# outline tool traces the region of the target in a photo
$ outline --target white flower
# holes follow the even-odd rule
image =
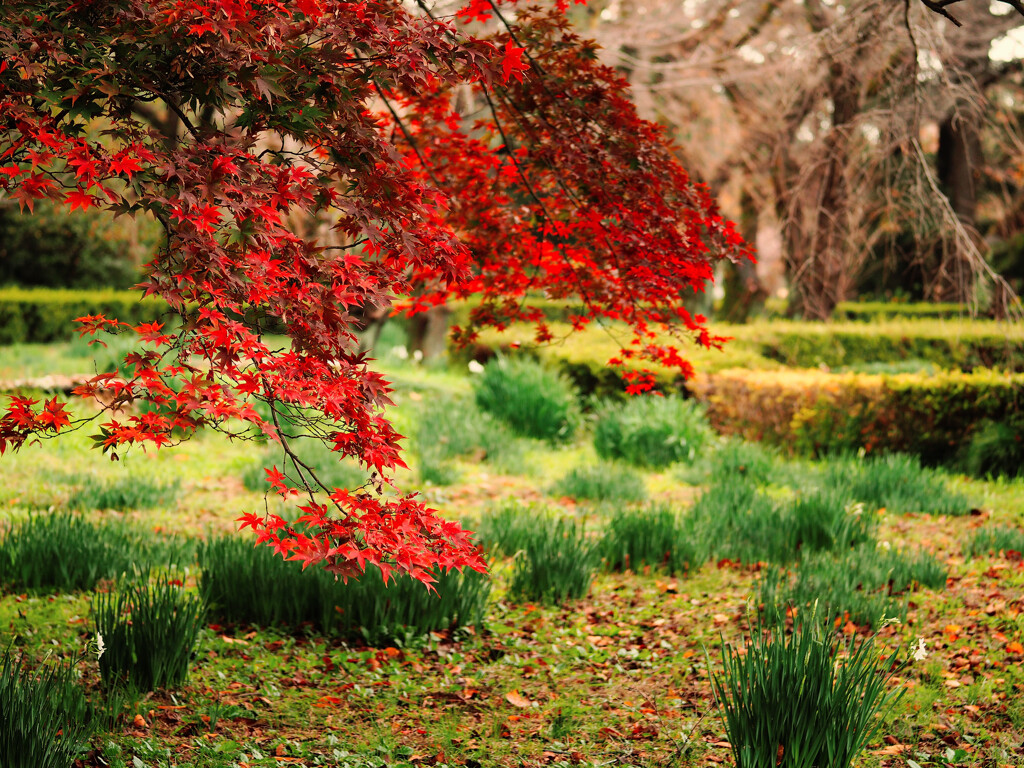
[[[922,661],[927,658],[928,654],[926,650],[925,640],[919,638],[917,645],[912,655],[915,661]]]
[[[886,541],[881,541],[878,546],[882,549],[887,551],[891,549],[891,545],[890,542]]]
[[[394,346],[391,351],[392,355],[400,359],[407,359],[409,355],[407,348],[404,346]]]
[[[484,366],[476,360],[471,360],[468,364],[468,368],[471,373],[475,374],[479,374],[484,372]]]
[[[105,644],[102,635],[98,632],[96,635],[97,661],[101,658],[105,651]]]
[[[417,349],[413,353],[413,358],[415,362],[420,362],[423,358],[423,352]]]

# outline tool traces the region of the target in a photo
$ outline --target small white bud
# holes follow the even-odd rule
[[[479,374],[484,372],[484,366],[476,360],[471,360],[468,364],[468,368],[471,373],[475,374]]]

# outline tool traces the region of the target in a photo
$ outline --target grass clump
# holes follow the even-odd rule
[[[104,687],[149,691],[180,686],[186,681],[192,656],[205,618],[205,605],[200,597],[185,590],[180,581],[162,577],[152,580],[141,578],[115,592],[100,593],[94,598],[92,610],[95,630],[102,639],[104,650],[99,660],[100,677]]]
[[[965,472],[975,477],[1001,476],[1014,477],[1024,475],[1024,420],[1017,418],[1007,422],[985,421],[980,424],[964,450],[961,462]]]
[[[695,401],[674,397],[642,396],[630,398],[625,402],[609,403],[597,409],[594,430],[594,447],[600,457],[613,460],[622,460],[636,466],[648,468],[661,468],[677,462],[693,462],[709,439],[710,431],[703,410]]]
[[[806,556],[793,571],[773,570],[764,573],[759,582],[760,600],[766,615],[781,618],[789,605],[801,609],[816,604],[830,606],[834,613],[826,618],[840,617],[858,625],[876,628],[887,618],[905,618],[907,607],[906,594],[921,588],[939,589],[945,586],[947,569],[930,554],[924,551],[910,552],[883,549],[871,544],[846,551],[839,557],[826,551]]]
[[[606,502],[622,502],[626,503],[643,501],[647,496],[643,477],[628,465],[609,462],[601,462],[597,464],[575,467],[553,485],[552,492],[560,496],[565,496],[580,500]]]
[[[682,517],[672,508],[665,506],[652,506],[647,508],[616,510],[608,520],[600,546],[600,551],[606,568],[612,571],[639,571],[645,567],[661,569],[673,574],[690,570],[702,561],[702,547],[693,530],[690,518]]]
[[[345,458],[318,439],[291,440],[290,447],[302,463],[312,468],[322,483],[330,488],[338,488],[353,489],[358,488],[367,482],[369,473],[352,459]],[[290,457],[285,454],[281,447],[265,450],[260,458],[248,467],[243,474],[242,479],[245,489],[264,493],[271,487],[266,476],[266,469],[275,466],[294,479],[304,476],[296,472],[296,467]],[[310,480],[315,489],[317,485]]]
[[[9,648],[0,659],[0,764],[5,768],[68,768],[85,746],[94,729],[94,713],[75,679],[73,662],[48,664],[34,670],[28,668],[23,659],[15,658]]]
[[[1024,550],[1024,530],[1009,525],[990,525],[977,529],[974,533],[965,543],[963,547],[964,555],[969,558],[979,557],[988,554],[1003,554],[1014,552],[1019,556]]]
[[[932,514],[959,515],[967,514],[972,506],[963,494],[950,490],[941,471],[922,467],[918,458],[904,454],[888,454],[867,458],[849,455],[833,457],[825,462],[821,480],[823,487],[843,489],[856,501],[873,510],[882,508],[900,512],[923,512]]]
[[[486,461],[510,472],[521,471],[524,459],[522,444],[515,439],[508,426],[491,414],[480,410],[472,399],[464,397],[436,397],[427,401],[420,410],[418,423],[413,434],[412,452],[416,459],[422,481],[438,485],[450,484],[458,479],[458,471],[450,462],[458,458]]]
[[[532,504],[527,504],[510,498],[490,507],[480,519],[474,535],[475,540],[488,554],[512,556],[525,547],[529,541],[532,530],[538,525],[542,525],[551,513],[545,508]]]
[[[724,647],[722,672],[711,676],[712,686],[737,768],[764,768],[769,765],[790,768],[848,768],[882,723],[879,715],[890,709],[903,694],[903,689],[890,690],[888,684],[901,667],[896,662],[898,649],[880,660],[872,638],[847,640],[831,632],[831,624],[811,614],[787,634],[784,622],[755,623],[744,653],[728,644]]]
[[[160,482],[147,477],[134,476],[109,479],[101,479],[93,475],[87,475],[83,478],[69,478],[67,482],[78,486],[69,499],[66,505],[73,510],[111,510],[126,511],[164,507],[169,508],[174,506],[181,491],[180,485]]]
[[[434,573],[436,594],[408,576],[397,576],[386,586],[379,570],[371,565],[363,576],[343,582],[321,568],[302,569],[299,564],[276,557],[268,547],[253,547],[251,542],[236,535],[212,539],[200,548],[200,592],[209,605],[211,614],[221,621],[293,628],[307,624],[322,633],[361,638],[371,645],[406,642],[431,632],[468,626],[481,626],[491,584],[487,576],[471,571]]]
[[[15,523],[0,539],[0,583],[14,589],[35,592],[48,590],[71,591],[92,589],[101,579],[112,579],[127,571],[146,567],[156,558],[171,559],[185,556],[189,546],[180,540],[170,538],[158,540],[138,528],[119,521],[92,522],[77,514],[60,512],[47,514],[35,514]]]
[[[733,438],[723,438],[708,446],[708,450],[703,451],[692,465],[680,465],[673,474],[684,482],[695,484],[732,482],[738,479],[760,486],[772,485],[798,487],[800,482],[792,465],[783,459],[778,449],[770,445]]]
[[[513,562],[513,571],[508,590],[511,599],[553,605],[584,597],[589,590],[596,569],[598,557],[597,549],[586,539],[583,524],[568,518],[537,520]]]
[[[552,443],[568,442],[573,438],[581,422],[581,412],[576,392],[569,380],[531,360],[523,358],[497,358],[489,363],[473,384],[477,406],[508,424],[516,434],[545,440]]]

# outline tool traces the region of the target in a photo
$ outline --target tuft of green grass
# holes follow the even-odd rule
[[[106,688],[127,688],[139,691],[150,691],[160,688],[172,688],[182,685],[188,677],[190,662],[205,619],[205,605],[200,597],[185,590],[180,579],[174,580],[162,576],[151,581],[142,576],[115,592],[98,593],[93,600],[92,612],[95,631],[102,639],[104,649],[99,659],[100,680]]]
[[[458,470],[450,463],[455,458],[472,459],[486,461],[508,472],[521,472],[525,461],[523,447],[507,425],[491,414],[480,410],[471,398],[441,396],[428,399],[420,410],[417,426],[413,434],[412,453],[416,458],[422,481],[438,485],[450,484],[458,479]]]
[[[836,556],[830,552],[819,552],[805,557],[793,571],[771,569],[763,573],[758,584],[761,604],[766,615],[782,617],[787,607],[793,606],[800,610],[815,604],[831,606],[832,614],[826,618],[841,618],[876,628],[887,618],[905,618],[907,609],[906,594],[921,588],[940,589],[946,585],[946,568],[926,551],[908,552],[884,549],[873,544],[866,544]]]
[[[636,573],[647,566],[664,570],[671,574],[692,570],[703,561],[703,543],[699,541],[693,528],[691,518],[680,516],[676,510],[664,505],[654,505],[646,508],[634,509],[617,509],[607,521],[604,534],[599,547],[606,568],[612,571],[632,570]]]
[[[15,589],[36,592],[48,590],[69,591],[92,589],[101,580],[115,578],[125,572],[148,567],[155,561],[175,561],[191,557],[191,546],[188,541],[172,537],[157,538],[134,526],[118,521],[92,522],[78,514],[58,512],[54,513],[36,513],[12,525],[0,539],[0,583]]]
[[[985,421],[978,426],[964,450],[961,462],[965,472],[975,477],[1016,477],[1024,475],[1024,420],[1016,419],[1007,422]]]
[[[722,438],[709,444],[692,465],[680,465],[673,474],[685,483],[697,484],[730,482],[738,479],[760,486],[770,485],[799,487],[800,483],[795,466],[784,459],[778,449],[770,445],[734,438]]]
[[[81,477],[71,476],[65,482],[78,486],[66,504],[71,510],[112,510],[125,511],[147,509],[162,507],[172,508],[176,503],[181,491],[180,485],[157,481],[150,478],[136,476],[101,479],[91,474]]]
[[[301,439],[292,441],[290,446],[302,464],[311,467],[322,483],[332,489],[338,487],[353,490],[367,483],[369,473],[352,459],[344,458],[338,453],[333,451],[321,441],[316,439]],[[270,487],[266,477],[266,469],[275,466],[295,480],[302,476],[296,472],[296,466],[279,446],[264,451],[258,460],[248,466],[242,476],[243,486],[250,491],[266,492]]]
[[[887,687],[901,666],[897,663],[898,649],[880,660],[872,638],[845,640],[831,631],[831,624],[813,613],[806,618],[801,617],[792,634],[787,635],[784,622],[754,623],[749,641],[742,651],[726,644],[723,648],[723,671],[711,676],[712,686],[737,768],[764,768],[783,764],[788,768],[848,768],[879,728],[882,717],[905,692]]]
[[[949,488],[944,474],[938,470],[922,467],[917,457],[900,454],[888,454],[865,458],[849,455],[832,457],[823,462],[822,485],[827,488],[843,489],[857,502],[861,502],[872,511],[881,508],[901,512],[923,512],[932,514],[963,515],[970,511],[971,504],[964,495]]]
[[[468,626],[481,626],[491,584],[487,576],[471,571],[435,572],[434,592],[409,576],[398,576],[385,585],[379,569],[371,565],[361,577],[343,582],[321,568],[302,569],[299,564],[278,558],[267,546],[252,547],[252,542],[235,535],[211,539],[200,548],[200,592],[209,605],[211,614],[221,621],[293,628],[308,624],[321,633],[361,638],[371,645],[406,642],[431,632]]]
[[[68,768],[86,745],[94,729],[94,713],[74,675],[74,662],[47,664],[31,670],[22,658],[16,658],[8,648],[0,659],[0,764],[6,768]]]
[[[588,592],[596,570],[598,559],[597,548],[587,540],[583,524],[568,517],[543,521],[538,519],[515,558],[508,593],[513,600],[555,605],[585,596]]]
[[[598,455],[604,459],[621,460],[640,467],[659,468],[678,462],[693,462],[710,438],[711,432],[702,407],[694,401],[672,396],[664,397],[651,395],[630,398],[625,402],[606,403],[595,411],[594,446]]]
[[[567,378],[527,358],[497,358],[486,365],[484,371],[473,381],[476,404],[484,411],[493,415],[507,424],[518,434],[557,443],[572,441],[582,421],[581,412],[576,391]]]
[[[619,463],[601,462],[597,464],[575,467],[553,485],[551,491],[560,496],[566,496],[579,500],[607,502],[641,502],[648,496],[643,477],[628,465]]]
[[[552,514],[549,509],[533,504],[527,504],[512,498],[490,506],[476,524],[474,539],[488,554],[511,556],[522,549],[530,539],[532,530],[538,525],[542,525]]]
[[[1003,554],[1009,552],[1024,553],[1024,530],[1016,527],[1005,525],[989,525],[976,530],[963,546],[964,557],[973,558],[990,554]]]

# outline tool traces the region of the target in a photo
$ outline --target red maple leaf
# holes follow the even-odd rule
[[[523,82],[523,73],[529,70],[529,64],[522,61],[522,56],[525,51],[525,47],[519,47],[513,44],[513,40],[509,39],[506,44],[503,50],[502,67],[502,72],[503,82],[508,82],[510,77],[514,77],[518,82]]]

